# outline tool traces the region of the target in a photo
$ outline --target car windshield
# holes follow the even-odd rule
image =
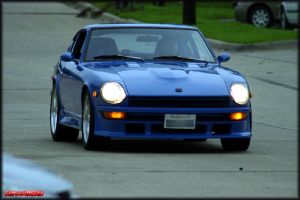
[[[191,29],[178,29],[156,28],[113,28],[109,29],[96,29],[92,31],[84,61],[93,61],[117,59],[148,59],[179,60],[215,62],[215,60],[204,41],[199,32]]]

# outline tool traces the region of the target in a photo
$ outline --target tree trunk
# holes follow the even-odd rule
[[[183,24],[194,25],[196,24],[196,0],[183,0]]]
[[[119,9],[126,8],[128,5],[128,0],[116,0],[116,8]]]
[[[153,3],[154,5],[163,6],[165,5],[165,0],[153,0]]]

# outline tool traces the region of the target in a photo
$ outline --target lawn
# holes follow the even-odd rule
[[[204,35],[208,38],[229,42],[245,44],[250,44],[262,42],[275,41],[290,40],[297,39],[298,32],[290,30],[282,30],[278,28],[258,28],[245,23],[236,22],[234,19],[234,11],[231,3],[227,2],[215,2],[209,1],[207,2],[197,2],[197,6],[196,10],[197,14],[197,22],[196,26],[201,30]],[[107,3],[111,4],[107,11],[122,18],[134,19],[142,22],[151,23],[161,23],[182,24],[182,6],[179,2],[166,2],[166,5],[161,7],[152,5],[151,1],[144,3],[144,8],[142,9],[141,3],[134,3],[134,10],[130,10],[129,8],[123,9],[116,9],[115,6],[114,1],[102,1],[92,3],[99,8],[103,8]]]

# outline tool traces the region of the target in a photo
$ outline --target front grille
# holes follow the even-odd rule
[[[229,105],[229,97],[223,96],[221,97],[130,97],[128,98],[128,102],[129,106],[136,107],[156,107],[175,108],[215,108],[228,107]]]
[[[156,114],[146,113],[148,114],[140,113],[127,113],[126,117],[127,120],[140,121],[164,121],[164,114]],[[208,114],[205,113],[201,114],[197,114],[197,118],[196,116],[197,122],[210,121],[228,121],[229,119],[229,118],[228,114],[217,114],[213,113]]]

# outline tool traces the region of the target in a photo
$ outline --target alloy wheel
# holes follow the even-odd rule
[[[57,99],[55,88],[52,94],[51,109],[51,130],[52,134],[54,134],[56,130],[57,124],[57,120],[58,112],[57,114],[58,110]]]
[[[269,25],[271,19],[270,15],[268,11],[264,9],[257,9],[257,10],[253,12],[252,17],[252,21],[255,26],[260,27],[264,27],[268,26],[268,23]]]
[[[85,143],[87,143],[89,137],[90,131],[90,105],[88,97],[86,97],[85,100],[84,104],[83,119],[83,129],[82,127],[83,134],[83,138]]]

